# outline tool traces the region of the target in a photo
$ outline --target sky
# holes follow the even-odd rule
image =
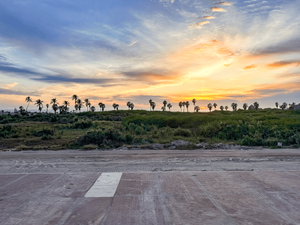
[[[275,102],[300,103],[300,0],[242,0],[228,1],[200,0],[87,0],[83,1],[79,0],[11,0],[0,2],[0,109],[11,109],[26,106],[25,99],[28,95],[34,100],[41,99],[46,105],[53,98],[57,98],[58,102],[70,101],[72,110],[74,103],[70,97],[75,94],[82,100],[88,98],[99,111],[98,102],[106,103],[106,110],[111,110],[113,102],[119,104],[121,109],[126,109],[128,101],[133,102],[136,109],[149,109],[149,98],[156,102],[156,109],[160,110],[164,99],[171,103],[173,112],[179,110],[178,102],[183,101],[190,101],[195,98],[202,111],[207,111],[207,103],[214,103],[230,107],[233,102],[238,103],[238,108],[242,108],[243,103],[250,105],[257,101],[262,108],[275,107]],[[29,109],[38,110],[32,103]]]

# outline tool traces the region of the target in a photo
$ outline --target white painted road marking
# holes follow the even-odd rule
[[[122,175],[122,173],[102,173],[99,178],[98,178],[94,184],[85,195],[85,197],[113,197],[116,191]]]

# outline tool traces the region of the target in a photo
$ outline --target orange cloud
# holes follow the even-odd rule
[[[201,17],[201,19],[215,19],[215,17],[211,16],[205,16]]]
[[[257,68],[257,66],[253,64],[248,66],[247,66],[242,69],[244,70],[248,70]]]
[[[278,68],[287,66],[292,65],[299,66],[300,62],[288,61],[278,61],[280,62],[275,62],[271,64],[268,64],[267,67],[270,68]]]
[[[189,26],[189,28],[201,28],[203,25],[211,23],[208,21],[204,21],[202,22],[196,23]]]
[[[218,7],[213,7],[210,9],[214,12],[226,12],[226,10],[222,8]]]
[[[225,67],[230,67],[232,65],[230,64],[224,64]]]

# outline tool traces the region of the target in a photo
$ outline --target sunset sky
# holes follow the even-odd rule
[[[149,99],[155,100],[158,111],[164,99],[172,103],[174,111],[179,110],[178,102],[197,99],[196,105],[200,106],[202,111],[207,111],[206,104],[216,102],[220,106],[230,105],[235,101],[241,109],[243,103],[253,104],[257,100],[262,108],[275,107],[275,102],[300,103],[300,0],[238,0],[226,2],[203,0],[96,0],[10,0],[0,2],[0,109],[12,109],[21,105],[26,106],[25,97],[31,96],[33,100],[41,99],[45,104],[50,103],[50,99],[56,97],[60,103],[68,99],[73,107],[72,95],[77,94],[81,100],[88,98],[99,111],[98,102],[104,102],[108,110],[112,109],[112,103],[119,103],[121,109],[126,109],[126,101],[134,102],[136,109],[149,109]],[[38,110],[32,103],[30,110]]]

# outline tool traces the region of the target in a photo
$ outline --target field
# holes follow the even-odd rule
[[[131,146],[146,146],[153,143],[168,144],[175,140],[186,140],[192,144],[188,148],[193,148],[195,144],[202,142],[212,144],[216,143],[245,145],[248,146],[261,146],[275,148],[278,142],[282,142],[284,146],[288,146],[296,148],[300,146],[300,111],[270,109],[270,110],[247,111],[239,110],[235,112],[229,111],[214,111],[210,113],[191,113],[147,111],[139,110],[126,110],[102,112],[86,112],[74,114],[62,114],[58,115],[50,114],[38,114],[30,116],[10,115],[0,115],[0,149],[32,150],[45,149],[57,150],[62,149],[108,149],[120,147],[124,145]]]

